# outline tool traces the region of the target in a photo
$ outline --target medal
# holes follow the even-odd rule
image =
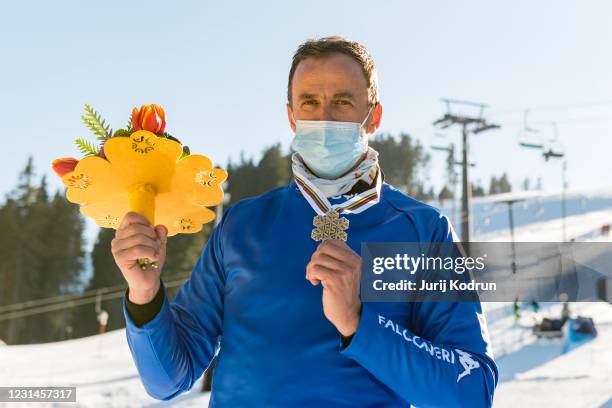
[[[311,233],[311,238],[316,241],[325,241],[331,239],[347,240],[347,230],[349,226],[349,219],[340,216],[342,212],[356,214],[364,211],[379,202],[382,182],[380,172],[377,172],[375,187],[356,195],[352,198],[341,204],[332,205],[326,197],[315,187],[313,183],[298,174],[294,174],[295,180],[302,194],[317,214],[313,219],[313,224],[314,228]]]
[[[311,238],[316,241],[323,241],[331,239],[338,239],[343,241],[347,241],[347,233],[343,231],[349,227],[349,219],[339,216],[339,212],[332,210],[323,215],[318,215],[314,217],[313,224],[315,227],[312,231]]]

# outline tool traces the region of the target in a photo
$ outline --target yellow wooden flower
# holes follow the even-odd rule
[[[154,225],[162,224],[167,227],[169,236],[181,233],[194,233],[202,230],[202,225],[213,220],[216,213],[205,207],[218,205],[223,199],[223,191],[220,185],[227,179],[226,171],[213,167],[211,160],[204,156],[195,154],[180,159],[182,152],[181,144],[173,140],[157,136],[152,132],[141,130],[135,132],[129,137],[114,137],[107,140],[103,146],[106,159],[95,156],[86,157],[79,162],[73,171],[64,175],[61,179],[67,188],[66,196],[69,201],[81,205],[80,210],[83,214],[94,219],[99,226],[117,229],[126,212],[135,211],[144,215]]]

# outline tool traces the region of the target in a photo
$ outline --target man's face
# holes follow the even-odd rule
[[[292,119],[301,120],[317,120],[354,122],[361,123],[366,117],[370,108],[368,104],[368,91],[366,78],[359,64],[349,56],[339,53],[321,58],[308,58],[300,62],[295,70],[292,82],[292,98],[291,105],[287,104],[287,112],[291,128],[295,132],[295,123]],[[378,128],[382,114],[382,106],[378,103],[373,111],[371,119],[364,126],[364,130],[368,133],[373,133]],[[290,116],[293,110],[293,118]]]

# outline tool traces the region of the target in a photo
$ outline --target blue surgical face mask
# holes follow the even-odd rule
[[[291,145],[292,150],[296,152],[301,156],[305,163],[317,176],[328,179],[335,179],[349,170],[367,150],[368,146],[367,135],[362,135],[361,129],[372,112],[373,106],[361,123],[351,122],[330,121],[294,120],[296,124],[295,135]]]

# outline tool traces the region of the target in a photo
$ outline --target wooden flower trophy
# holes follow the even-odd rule
[[[79,161],[73,158],[62,158],[54,161],[52,167],[67,188],[66,197],[71,203],[80,204],[80,212],[95,220],[100,227],[117,229],[126,212],[133,211],[145,216],[152,225],[163,224],[168,228],[168,237],[181,233],[195,233],[201,231],[202,225],[215,219],[215,213],[206,207],[214,206],[222,202],[224,194],[221,185],[227,178],[226,171],[214,167],[210,159],[204,155],[190,154],[188,146],[182,146],[179,140],[164,132],[166,123],[164,110],[160,105],[142,105],[140,110],[134,108],[130,122],[126,129],[119,129],[114,133],[96,111],[85,104],[85,115],[81,117],[85,123],[97,136],[102,145],[101,149],[82,139],[76,139],[77,146],[86,157]],[[148,265],[155,268],[157,264],[145,258],[137,260],[140,267],[145,270]]]

